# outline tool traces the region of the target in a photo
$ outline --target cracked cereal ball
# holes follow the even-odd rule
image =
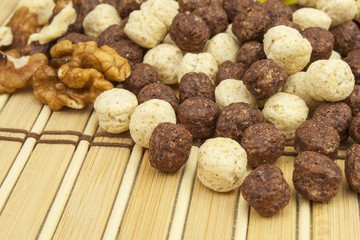
[[[160,20],[166,25],[167,29],[169,28],[172,23],[173,19],[178,13],[179,8],[179,4],[177,1],[173,0],[147,0],[141,5],[140,9],[143,11],[147,11]]]
[[[260,40],[263,38],[265,31],[271,22],[270,18],[266,10],[260,5],[253,4],[248,7],[241,9],[239,13],[235,18],[232,24],[232,30],[235,36],[238,38],[239,42],[245,42],[255,40]]]
[[[168,173],[174,173],[180,169],[187,161],[189,157],[192,145],[192,136],[190,132],[181,124],[166,123],[160,123],[154,130],[152,134],[150,139],[149,150],[149,159],[151,166],[161,171]]]
[[[129,129],[129,125],[130,117],[138,105],[138,100],[134,94],[124,89],[114,88],[101,93],[97,98],[94,103],[94,108],[96,112],[99,122],[100,127],[107,132],[115,134],[121,133],[126,131]]]
[[[199,16],[206,22],[209,27],[210,31],[210,35],[211,37],[216,35],[217,34],[225,31],[228,25],[228,19],[225,11],[220,4],[216,3],[211,3],[208,5],[196,8],[193,13]]]
[[[251,172],[244,180],[241,191],[244,198],[249,204],[252,207],[261,215],[265,217],[269,217],[274,215],[282,209],[289,203],[291,191],[290,187],[286,181],[283,177],[283,173],[279,167],[269,164],[263,164]]]
[[[305,80],[306,88],[310,96],[316,100],[320,101],[324,101],[335,102],[343,100],[349,96],[353,90],[355,82],[354,77],[349,66],[345,61],[337,59],[332,59],[330,60],[319,60],[311,64],[308,68],[306,72],[306,76]]]
[[[222,109],[232,103],[238,102],[242,102],[250,104],[254,106],[255,107],[257,107],[257,102],[255,98],[247,89],[243,82],[244,81],[233,79],[226,79],[222,81],[221,81],[219,85],[215,88],[215,98],[216,102],[219,106]]]
[[[251,41],[245,43],[240,46],[239,50],[236,55],[236,62],[240,62],[244,64],[248,67],[253,63],[259,60],[267,58],[266,57],[266,56],[263,49],[263,44],[259,42],[255,41]]]
[[[347,182],[350,187],[354,192],[359,193],[360,193],[360,145],[358,144],[354,144],[346,151],[345,168],[345,173]]]
[[[180,13],[175,16],[170,27],[169,32],[171,38],[182,51],[193,52],[197,52],[203,50],[207,41],[209,40],[210,36],[210,30],[208,26],[204,20],[200,16],[190,13],[191,14],[184,13]]]
[[[179,5],[181,12],[185,12],[187,11],[191,12],[195,10],[196,8],[205,6],[209,4],[210,4],[211,0],[178,0],[179,4]]]
[[[220,64],[218,70],[216,77],[215,84],[216,86],[220,84],[221,81],[228,79],[232,79],[241,80],[247,68],[248,67],[244,64],[239,62],[239,63],[234,62],[227,60]]]
[[[217,137],[217,138],[208,139],[203,143],[199,149],[199,152],[197,168],[197,176],[202,184],[211,189],[218,192],[227,192],[237,188],[241,185],[245,176],[246,172],[247,158],[245,150],[240,145],[240,144],[233,140],[228,138]]]
[[[335,197],[339,190],[341,184],[342,176],[340,167],[333,161],[329,158],[316,152],[307,151],[301,153],[296,157],[294,165],[293,178],[293,183],[296,190],[298,192],[306,199],[313,201],[319,202],[323,202],[328,201],[334,197]]]
[[[324,155],[334,160],[337,156],[340,143],[340,138],[338,133],[335,128],[328,124],[315,120],[307,120],[298,127],[295,133],[294,147],[298,153],[306,151],[313,151]]]
[[[249,104],[245,103],[241,103],[233,103],[225,107],[221,112],[216,125],[216,132],[217,136],[230,138],[240,143],[243,136],[245,130],[252,125],[258,123],[264,122],[264,118],[260,110],[253,106]]]
[[[297,0],[297,3],[302,6],[306,7],[310,7],[315,8],[316,6],[316,4],[317,0]]]
[[[236,16],[242,9],[250,6],[254,4],[254,1],[250,0],[223,0],[222,5],[227,15],[230,22],[234,22],[233,21]]]
[[[319,27],[327,30],[330,28],[332,20],[331,19],[329,15],[325,12],[321,10],[313,8],[301,8],[297,10],[292,14],[293,23],[294,22],[300,25],[302,29],[305,29],[311,27]]]
[[[355,49],[348,53],[348,54],[343,60],[349,65],[355,78],[355,80],[356,84],[360,84],[360,49]]]
[[[216,60],[218,64],[220,64],[228,60],[231,61],[235,61],[236,55],[239,49],[239,45],[238,44],[229,33],[219,33],[207,42],[206,47],[206,52],[208,52],[212,54]]]
[[[290,6],[285,4],[283,1],[279,0],[268,0],[264,2],[262,6],[263,6],[269,15],[272,22],[278,19],[285,19],[291,21],[293,12]]]
[[[316,3],[316,8],[320,10],[322,10],[328,14],[332,20],[332,22],[331,26],[337,26],[347,21],[349,21],[353,19],[356,15],[358,11],[357,7],[356,2],[355,0],[317,0]]]
[[[183,58],[183,55],[181,51],[177,46],[169,44],[163,43],[151,49],[145,54],[143,62],[149,64],[154,67],[154,68],[158,73],[161,79],[161,83],[170,85],[178,82],[177,76],[178,74],[177,70]]]
[[[132,69],[130,76],[125,80],[124,84],[124,88],[132,92],[136,95],[138,95],[141,89],[147,85],[148,85],[152,83],[160,83],[160,78],[157,72],[151,65],[144,63],[140,63],[135,65]]]
[[[322,59],[329,59],[332,53],[332,51],[334,44],[334,38],[332,34],[328,30],[318,27],[310,27],[303,30],[302,35],[311,43],[312,49],[310,63]]]
[[[160,83],[152,83],[147,85],[141,89],[138,95],[139,103],[143,103],[151,99],[158,99],[163,100],[171,104],[171,105],[175,111],[176,112],[177,112],[178,104],[179,106],[178,100],[174,92],[171,87],[168,86]]]
[[[243,78],[244,83],[248,90],[253,94],[255,98],[259,100],[263,100],[268,98],[275,93],[281,89],[285,83],[288,77],[285,71],[272,60],[270,59],[263,59],[265,60],[260,60],[252,64],[246,71]]]
[[[307,118],[309,110],[304,100],[297,96],[289,93],[279,92],[270,97],[265,103],[264,107],[262,111],[264,116],[266,120],[274,125],[274,126],[285,134],[287,139],[294,139],[295,131]]]
[[[189,98],[194,97],[204,97],[209,99],[213,101],[215,101],[215,93],[214,95],[215,88],[209,77],[205,74],[200,72],[201,73],[189,72],[191,73],[187,73],[183,76],[179,85],[179,98],[180,102],[182,102]]]
[[[171,105],[167,102],[163,100],[155,99],[151,99],[141,104],[136,108],[131,116],[129,126],[130,134],[135,143],[141,146],[141,147],[148,148],[151,135],[154,129],[159,123],[164,122],[176,123],[176,117],[175,112]]]
[[[17,5],[18,8],[23,7],[28,7],[31,13],[35,13],[37,16],[39,26],[40,25],[44,25],[48,24],[48,21],[50,17],[51,17],[53,12],[53,8],[55,7],[55,2],[52,0],[34,0],[30,1],[26,0],[20,0]]]
[[[182,59],[179,66],[178,71],[178,82],[180,82],[183,75],[189,72],[202,72],[209,76],[209,77],[214,84],[216,76],[216,75],[218,71],[218,66],[216,60],[212,55],[213,54],[208,53],[204,52],[206,53],[186,53]]]
[[[266,163],[270,164],[275,162],[282,154],[284,150],[286,138],[285,135],[271,124],[267,123],[259,123],[252,125],[245,130],[242,138],[240,144],[245,150],[247,154],[248,158],[248,166],[255,168],[261,165]]]
[[[83,26],[85,34],[91,37],[96,38],[100,34],[108,27],[114,24],[120,24],[121,20],[116,9],[112,6],[108,4],[98,4],[92,11],[88,13],[84,19],[83,24]]]
[[[285,70],[287,74],[293,74],[300,71],[309,63],[311,55],[312,49],[310,42],[301,35],[296,29],[281,25],[269,29],[264,36],[264,51],[268,59],[272,59],[277,64]]]
[[[121,18],[125,18],[129,16],[130,13],[136,10],[139,10],[142,3],[146,1],[144,0],[120,0],[118,3],[117,7],[117,11],[118,11],[121,17]]]
[[[194,139],[211,137],[215,131],[216,122],[220,113],[220,109],[217,104],[209,99],[201,97],[194,97],[187,99],[179,105],[178,110],[178,115],[177,115],[179,123],[183,124],[191,133]]]
[[[351,109],[353,117],[354,116],[356,116],[360,111],[360,85],[355,85],[354,88],[353,92],[347,97],[344,101]]]
[[[356,23],[352,21],[348,21],[336,27],[331,29],[331,33],[333,34],[334,38],[334,49],[338,52],[343,56],[345,56],[350,52],[356,49],[360,48],[360,30]]]
[[[350,136],[355,142],[360,143],[360,114],[357,114],[352,120],[350,124],[349,130],[349,134]]]

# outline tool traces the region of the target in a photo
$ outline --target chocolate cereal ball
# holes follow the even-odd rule
[[[293,28],[299,31],[300,33],[302,30],[302,29],[300,25],[296,23],[295,23],[292,21],[282,18],[278,18],[271,22],[271,24],[270,24],[265,32],[267,32],[267,30],[273,27],[277,26],[282,25]]]
[[[340,139],[339,135],[335,129],[331,126],[327,124],[324,124],[318,121],[314,120],[307,120],[298,127],[295,133],[294,146],[297,152],[312,151],[322,154],[334,160],[337,156],[340,143]]]
[[[260,60],[252,64],[249,69],[245,72],[243,79],[244,83],[248,89],[254,96],[257,100],[263,100],[268,98],[272,95],[276,93],[285,83],[288,77],[285,71],[272,60],[270,59],[263,59],[265,60]]]
[[[338,102],[334,103],[323,103],[318,106],[315,110],[313,114],[313,119],[321,122],[324,124],[332,126],[338,133],[340,137],[340,141],[345,141],[348,137],[348,130],[352,119],[352,115],[351,108],[346,104],[342,102]]]
[[[331,56],[334,44],[334,38],[331,32],[323,28],[317,27],[311,27],[304,29],[302,32],[303,37],[305,37],[310,43],[312,47],[312,51],[311,56],[310,63],[322,59],[327,59]]]
[[[285,4],[284,3],[283,1],[279,0],[268,0],[263,3],[263,6],[269,15],[271,19],[272,22],[278,19],[285,19],[291,21],[292,17],[292,10],[290,6]]]
[[[338,52],[343,56],[345,56],[350,52],[355,49],[360,48],[360,30],[356,23],[352,21],[348,21],[330,30],[334,37],[334,50]]]
[[[117,24],[113,24],[107,28],[98,36],[96,40],[99,47],[100,47],[107,44],[116,42],[123,39],[128,39],[124,31],[124,26],[119,25]]]
[[[353,116],[357,115],[360,111],[360,85],[355,85],[354,88],[353,92],[351,93],[349,97],[348,97],[343,101],[351,108],[352,114]]]
[[[200,51],[204,48],[206,43],[210,37],[210,30],[207,24],[202,18],[197,15],[191,13],[189,14],[183,13],[179,13],[174,18],[169,30],[169,34],[171,38],[181,50],[189,52],[195,52]]]
[[[224,108],[221,112],[216,125],[216,134],[221,137],[226,137],[231,138],[235,140],[240,143],[243,136],[245,130],[252,125],[258,123],[264,122],[264,118],[261,111],[255,107],[247,103],[243,103],[237,102],[239,103],[232,103]]]
[[[349,134],[350,136],[355,142],[360,143],[360,113],[358,113],[352,120],[350,124],[349,130]]]
[[[211,0],[178,0],[181,13],[182,12],[189,11],[191,12],[195,10],[196,8],[205,6],[209,4],[210,4]]]
[[[191,133],[194,139],[211,137],[215,131],[216,122],[220,113],[220,109],[216,103],[206,98],[200,97],[192,97],[194,98],[189,98],[179,105],[178,110],[178,122],[184,125]]]
[[[151,65],[144,63],[140,63],[135,65],[132,69],[130,76],[124,81],[124,88],[132,92],[136,95],[138,95],[141,89],[147,85],[148,85],[152,83],[160,83],[160,78],[157,72]]]
[[[222,3],[222,5],[227,15],[230,22],[234,22],[233,21],[236,16],[241,10],[242,9],[254,4],[254,1],[250,0],[223,0]]]
[[[348,63],[355,78],[355,83],[359,85],[360,83],[360,49],[355,49],[348,53],[348,54],[343,60]]]
[[[195,14],[199,16],[206,22],[209,27],[210,31],[210,35],[211,37],[217,34],[217,33],[224,32],[226,29],[228,25],[228,21],[227,16],[225,11],[220,4],[214,2],[208,5],[196,8],[193,12]]]
[[[200,72],[199,73],[191,72],[182,76],[179,86],[179,101],[182,102],[189,98],[194,97],[204,97],[209,99],[213,101],[215,101],[215,93],[214,95],[215,88],[212,82],[208,76],[204,73]]]
[[[131,12],[140,9],[140,5],[144,2],[146,1],[144,0],[119,0],[117,7],[117,11],[118,11],[122,19],[128,17]]]
[[[345,165],[345,171],[346,179],[351,189],[357,193],[360,193],[360,145],[358,144],[354,144],[347,150],[346,154]]]
[[[301,153],[296,157],[294,165],[293,178],[293,183],[296,190],[305,198],[309,200],[321,202],[328,201],[334,197],[338,193],[342,178],[341,173],[340,167],[333,161],[329,158],[321,154],[315,152],[307,151]]]
[[[242,185],[241,191],[244,198],[249,204],[252,207],[261,215],[265,217],[269,217],[275,214],[283,208],[289,203],[291,190],[290,187],[284,178],[281,169],[276,166],[269,164],[263,164],[251,172],[245,179]]]
[[[147,85],[141,89],[138,95],[139,104],[147,101],[151,99],[158,99],[163,100],[167,102],[172,106],[175,111],[176,112],[178,108],[178,100],[174,92],[171,87],[168,86],[160,83],[152,83]]]
[[[173,173],[177,171],[185,164],[189,157],[192,145],[192,136],[190,132],[181,124],[168,123],[160,123],[154,130],[150,138],[149,149],[149,159],[151,166],[161,171],[168,173]]]
[[[56,40],[56,42],[59,42],[63,40],[68,40],[72,42],[74,44],[76,44],[80,42],[85,42],[94,40],[92,38],[84,34],[79,33],[75,32],[70,32],[61,37]]]
[[[235,18],[232,24],[232,30],[233,34],[237,37],[240,42],[245,42],[255,40],[262,40],[264,34],[271,21],[269,16],[266,10],[260,5],[253,4],[248,7],[241,9],[239,13]]]
[[[273,125],[268,123],[258,123],[248,127],[244,132],[241,141],[241,145],[245,150],[247,154],[248,160],[248,166],[255,168],[263,164],[269,163],[270,164],[275,162],[282,154],[284,150],[286,138],[284,134],[280,131]]]
[[[242,45],[241,46],[236,56],[236,62],[239,62],[244,64],[248,67],[253,63],[259,60],[267,58],[266,57],[266,56],[263,49],[263,44],[259,42],[255,41],[249,41],[251,42],[247,42]]]
[[[215,86],[219,85],[220,82],[226,79],[234,79],[241,80],[247,68],[248,67],[244,64],[239,62],[239,63],[234,62],[229,60],[225,61],[219,65],[217,75],[216,74]]]

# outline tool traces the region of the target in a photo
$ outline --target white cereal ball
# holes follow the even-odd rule
[[[312,8],[316,7],[316,4],[317,0],[298,0],[297,3],[302,6],[307,7],[314,7]]]
[[[167,28],[169,28],[172,22],[174,17],[178,14],[179,6],[178,2],[173,0],[148,0],[142,4],[141,5],[141,10],[146,11],[153,15],[160,20],[165,24]]]
[[[332,53],[330,57],[328,58],[331,59],[341,59],[341,55],[337,52],[333,50],[332,49]]]
[[[247,163],[247,155],[244,149],[240,145],[239,143],[232,139],[228,138],[217,137],[217,138],[208,139],[203,143],[199,149],[198,163],[197,168],[197,175],[202,184],[211,189],[218,192],[227,192],[237,188],[241,185],[245,176]]]
[[[135,108],[135,110],[131,116],[129,126],[130,134],[135,143],[145,148],[149,148],[149,141],[152,133],[154,129],[159,123],[164,122],[176,123],[176,117],[175,113],[173,109],[169,103],[163,100],[155,99],[151,99],[141,104]]]
[[[47,24],[50,17],[52,16],[53,12],[53,8],[55,7],[55,3],[54,0],[20,0],[17,5],[19,8],[23,6],[28,7],[30,11],[31,12],[37,14],[38,22],[39,25],[45,25]]]
[[[112,6],[108,4],[99,4],[90,12],[86,15],[83,21],[83,26],[85,34],[91,37],[95,38],[101,33],[108,27],[115,24],[120,24],[121,20],[119,15],[116,9]]]
[[[337,26],[343,23],[351,20],[355,17],[358,12],[357,6],[355,0],[317,0],[316,8],[322,10],[328,14],[332,20],[332,27]]]
[[[331,59],[329,60],[318,60],[311,64],[306,72],[306,76],[305,81],[307,90],[310,96],[316,100],[320,101],[324,101],[335,102],[343,100],[349,96],[352,92],[354,88],[355,83],[354,76],[349,65],[344,61],[340,59]]]
[[[231,35],[233,39],[238,43],[239,43],[239,41],[237,37],[233,34],[232,29],[232,23],[228,25],[226,31],[225,32],[229,34],[230,34],[230,37]]]
[[[292,94],[282,92],[278,92],[272,96],[266,101],[262,112],[266,120],[274,125],[274,126],[285,134],[287,139],[293,139],[295,134],[295,130],[306,120],[309,112],[309,110],[304,100],[297,96]]]
[[[206,46],[206,51],[212,54],[216,60],[219,65],[225,61],[227,60],[234,61],[235,61],[236,57],[236,54],[240,48],[239,45],[231,35],[227,33],[219,33],[209,40]]]
[[[359,24],[360,22],[360,1],[358,0],[356,2],[358,12],[357,13],[355,17],[354,16],[354,20],[358,22]]]
[[[163,43],[151,49],[145,54],[143,62],[152,65],[157,71],[160,77],[163,84],[169,84],[169,85],[177,83],[177,78],[178,68],[183,57],[181,50],[175,45]]]
[[[257,102],[255,98],[247,89],[243,82],[244,81],[232,79],[226,79],[222,81],[221,81],[219,85],[215,88],[215,100],[218,105],[222,109],[232,103],[239,102],[244,102],[252,105],[256,107],[257,107]]]
[[[306,73],[302,71],[300,72],[299,72],[289,76],[283,88],[284,93],[289,93],[298,96],[303,99],[308,107],[311,111],[315,109],[320,103],[312,98],[308,93],[305,84],[305,77]]]
[[[296,29],[282,25],[270,28],[264,36],[264,51],[268,59],[271,59],[286,71],[290,75],[300,71],[309,63],[311,55],[312,49],[310,42],[301,35]]]
[[[97,97],[94,103],[94,108],[96,112],[99,122],[100,127],[102,128],[107,132],[111,133],[116,134],[127,131],[129,129],[129,125],[130,117],[138,105],[138,101],[136,96],[131,92],[125,89],[113,88],[102,93]]]
[[[299,24],[303,30],[304,29],[310,27],[318,27],[323,28],[328,30],[330,27],[332,21],[329,15],[326,13],[324,11],[312,8],[300,8],[294,12],[292,16],[293,22]]]
[[[127,36],[133,41],[139,45],[145,48],[153,48],[162,41],[166,33],[167,29],[165,24],[160,20],[153,15],[146,11],[137,10],[130,13],[127,24],[125,26],[124,30]]]
[[[12,31],[10,27],[7,27],[3,26],[5,27],[0,27],[0,47],[3,46],[8,46],[12,44],[13,40],[13,36]]]
[[[205,53],[186,53],[181,62],[179,67],[178,74],[178,82],[180,82],[183,75],[189,72],[202,72],[208,75],[212,82],[213,84],[215,81],[216,75],[218,71],[218,65],[216,60],[211,53],[203,52]]]

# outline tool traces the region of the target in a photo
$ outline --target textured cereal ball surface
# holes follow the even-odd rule
[[[331,26],[337,26],[343,23],[352,19],[356,16],[357,12],[356,0],[317,0],[316,3],[316,8],[322,10],[328,14],[332,20]]]
[[[143,103],[151,99],[158,99],[163,100],[167,102],[172,106],[176,113],[179,103],[174,91],[173,92],[172,88],[166,85],[158,83],[151,83],[141,89],[138,95],[139,103]]]
[[[154,130],[152,134],[150,139],[149,150],[149,159],[151,166],[161,171],[168,173],[173,173],[177,171],[185,164],[189,157],[192,145],[192,136],[190,132],[181,124],[166,123],[160,123]]]
[[[343,101],[351,108],[352,114],[353,116],[357,115],[360,111],[360,85],[355,85],[354,88],[353,92],[351,93],[349,97],[348,97]]]
[[[355,142],[360,143],[360,114],[358,113],[352,120],[350,124],[349,130],[349,134],[350,136]]]
[[[178,115],[177,115],[179,123],[183,124],[191,133],[195,139],[200,138],[205,138],[210,137],[214,134],[215,130],[216,122],[220,113],[220,109],[216,103],[206,98],[200,97],[195,97],[187,99],[179,105],[178,110]]]
[[[314,201],[321,202],[328,201],[334,197],[335,197],[339,190],[341,183],[342,176],[340,167],[333,161],[329,158],[325,156],[315,152],[308,151],[301,153],[296,157],[294,165],[293,178],[293,183],[296,190],[306,199]]]
[[[312,49],[311,57],[310,61],[311,63],[318,60],[323,59],[327,59],[331,56],[334,44],[334,38],[332,34],[328,30],[318,27],[311,27],[307,28],[302,31],[302,35],[311,43]]]
[[[246,172],[247,158],[245,150],[235,141],[231,139],[218,137],[206,140],[199,149],[198,163],[197,168],[197,176],[202,184],[211,189],[218,192],[227,192],[239,187],[243,181]]]
[[[247,66],[246,65],[242,63],[238,63],[228,60],[226,61],[225,61],[219,65],[217,75],[216,73],[216,77],[215,84],[216,86],[220,84],[220,82],[226,79],[233,79],[242,80],[244,74],[247,68]]]
[[[249,67],[251,64],[259,60],[267,58],[266,57],[266,56],[263,49],[263,44],[259,42],[255,41],[251,41],[245,43],[241,45],[238,52],[237,53],[236,58],[236,62],[242,63]]]
[[[154,129],[159,123],[164,122],[176,123],[176,117],[175,113],[173,109],[169,103],[163,100],[156,99],[152,99],[139,105],[134,111],[130,119],[129,128],[131,136],[135,143],[142,147],[147,148],[149,147],[149,141],[152,133]]]
[[[285,71],[272,60],[270,59],[263,59],[265,60],[260,60],[252,64],[246,71],[243,78],[244,83],[249,91],[253,94],[255,98],[259,100],[263,100],[268,98],[272,95],[276,93],[285,83],[288,76]]]
[[[102,45],[107,45],[110,43],[116,42],[123,39],[127,39],[127,37],[124,31],[124,26],[122,26],[118,24],[113,24],[105,29],[97,38],[96,40],[99,47],[104,46]]]
[[[355,22],[351,21],[348,21],[330,30],[334,37],[334,50],[335,50],[341,54],[342,56],[346,56],[347,54],[353,50],[360,48],[360,30],[358,26]]]
[[[263,164],[251,172],[244,180],[241,191],[244,198],[249,204],[252,207],[262,216],[269,217],[274,215],[283,208],[289,203],[291,190],[290,187],[284,178],[281,169],[276,166],[269,164]]]
[[[251,0],[223,0],[222,3],[222,5],[227,15],[230,22],[232,22],[241,9],[245,8],[254,4],[255,3]]]
[[[116,42],[109,42],[107,45],[112,48],[117,52],[119,53],[119,55],[127,59],[133,68],[134,64],[141,63],[143,60],[144,54],[144,50],[143,48],[132,41],[128,39],[121,39]]]
[[[204,97],[209,99],[213,101],[215,101],[215,93],[214,95],[215,88],[209,77],[205,74],[204,73],[200,73],[190,72],[191,73],[187,73],[183,76],[179,85],[179,98],[180,102],[182,102],[189,98],[194,97]]]
[[[298,127],[295,134],[294,147],[297,151],[297,152],[312,151],[322,154],[334,160],[337,156],[340,143],[340,139],[339,135],[335,129],[331,126],[329,124],[325,124],[319,121],[315,120],[307,120]]]
[[[273,27],[282,25],[285,26],[296,29],[297,31],[301,32],[302,30],[301,26],[298,24],[292,21],[285,19],[277,19],[274,21],[272,21],[268,28],[265,32],[268,32],[266,31]]]
[[[305,80],[306,88],[310,96],[316,100],[320,101],[324,101],[335,102],[343,100],[349,96],[353,90],[355,83],[354,75],[352,74],[351,69],[348,64],[344,61],[339,59],[331,59],[329,60],[320,60],[316,61],[310,65],[306,72],[306,76]]]
[[[266,123],[258,123],[248,127],[244,132],[243,136],[240,143],[247,153],[248,161],[248,166],[255,168],[263,164],[269,163],[270,164],[275,162],[282,154],[284,150],[286,138],[284,134],[273,126],[272,124]]]
[[[331,22],[332,21],[328,14],[321,10],[313,8],[301,8],[297,10],[292,14],[293,23],[294,22],[300,25],[302,29],[304,29],[310,27],[320,27],[327,30],[330,28]]]
[[[225,137],[233,139],[240,143],[241,139],[243,136],[245,130],[252,125],[258,123],[264,122],[264,118],[260,110],[253,106],[249,104],[245,103],[232,103],[223,109],[221,112],[216,125],[216,131],[217,135],[221,137]]]
[[[210,36],[210,30],[208,26],[204,20],[200,16],[193,14],[180,13],[175,16],[170,27],[169,32],[171,38],[181,50],[189,52],[195,52],[203,50],[207,41],[209,40]]]
[[[212,54],[216,60],[218,64],[220,64],[228,60],[233,61],[235,61],[236,55],[239,49],[239,45],[237,42],[230,34],[226,33],[219,33],[209,40],[206,45],[206,51]]]
[[[189,11],[194,11],[196,8],[205,6],[209,4],[210,4],[211,0],[178,0],[180,9],[182,12]]]
[[[355,49],[348,53],[348,55],[343,59],[350,67],[355,79],[356,84],[360,85],[360,49]]]
[[[292,20],[292,14],[293,12],[290,6],[285,4],[284,3],[283,1],[279,0],[268,0],[263,3],[263,6],[269,15],[271,20],[271,21],[275,21],[277,19],[281,19]]]
[[[345,173],[347,182],[351,189],[357,193],[360,193],[360,145],[358,144],[354,144],[347,150],[346,154],[345,165]]]
[[[122,18],[124,18],[128,17],[130,13],[136,10],[138,10],[140,9],[140,5],[146,0],[120,0],[117,6],[117,10]]]
[[[100,127],[104,129],[107,132],[116,134],[127,131],[129,128],[130,117],[138,105],[138,101],[135,95],[127,90],[123,89],[114,88],[114,89],[109,90],[102,93],[97,97],[94,103],[94,108],[97,114],[98,119]]]

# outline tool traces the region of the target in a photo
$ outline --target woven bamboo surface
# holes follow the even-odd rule
[[[127,134],[119,135],[107,135],[100,129],[95,115],[91,107],[81,110],[64,110],[60,112],[53,112],[35,100],[29,88],[10,95],[0,94],[0,239],[162,239],[294,239],[360,239],[359,196],[350,190],[344,178],[339,194],[328,203],[311,203],[295,193],[291,180],[295,150],[290,146],[286,147],[285,156],[278,159],[277,164],[283,170],[285,178],[292,187],[290,204],[278,214],[270,218],[263,218],[247,205],[240,193],[239,189],[226,193],[216,193],[204,187],[196,177],[196,160],[199,148],[193,146],[189,160],[177,174],[164,174],[151,168],[148,159],[148,152],[133,143]],[[0,1],[2,12],[0,21],[4,21],[8,16],[6,12],[12,12],[14,3],[10,1]],[[344,169],[344,146],[336,162]]]

